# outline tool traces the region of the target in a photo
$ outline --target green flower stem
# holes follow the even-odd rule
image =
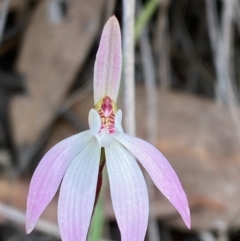
[[[102,199],[100,193],[102,185],[103,173],[103,169],[105,165],[105,153],[103,147],[101,150],[100,163],[98,177],[97,187],[96,191],[96,195],[94,205],[93,212],[91,220],[91,225],[88,234],[88,241],[99,241],[102,237],[103,230],[104,226],[104,217]]]
[[[100,194],[99,199],[95,207],[94,214],[93,214],[90,228],[88,237],[88,241],[98,241],[102,239],[104,224],[104,220],[103,205],[102,198]]]

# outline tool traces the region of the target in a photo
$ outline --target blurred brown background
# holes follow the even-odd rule
[[[189,200],[192,217],[192,231],[187,230],[178,214],[152,183],[148,182],[151,199],[151,216],[157,232],[153,239],[150,230],[145,240],[182,241],[210,241],[214,240],[233,241],[240,240],[240,112],[239,107],[240,83],[240,0],[153,0],[143,1],[138,0],[136,10],[136,29],[140,29],[139,36],[136,36],[135,61],[137,136],[146,139],[156,145],[167,158],[178,174]],[[94,61],[102,28],[109,16],[115,14],[121,23],[123,14],[121,1],[107,0],[0,0],[0,172],[0,241],[21,240],[59,240],[56,223],[57,196],[42,215],[43,221],[38,230],[27,236],[24,232],[24,216],[29,182],[34,169],[45,152],[62,139],[88,128],[87,118],[89,110],[93,107],[92,78]],[[104,195],[104,240],[120,240],[119,234],[111,204],[108,187]],[[123,108],[122,88],[119,99],[119,107]]]

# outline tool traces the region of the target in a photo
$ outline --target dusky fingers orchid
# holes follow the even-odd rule
[[[99,175],[105,162],[108,173],[113,206],[123,241],[143,241],[146,233],[149,211],[149,203],[147,189],[142,172],[135,160],[135,156],[147,171],[158,188],[177,209],[188,228],[190,228],[190,215],[187,198],[176,174],[164,156],[153,146],[142,140],[124,133],[121,125],[122,115],[121,110],[117,110],[116,102],[119,89],[122,63],[121,36],[119,24],[115,16],[109,19],[104,28],[96,58],[94,70],[94,99],[95,109],[91,109],[89,113],[89,123],[90,129],[66,139],[57,144],[43,157],[35,171],[31,180],[27,202],[26,221],[26,229],[27,233],[31,232],[43,211],[55,195],[61,182],[58,209],[58,218],[60,233],[63,241],[86,241],[93,211],[99,192]]]

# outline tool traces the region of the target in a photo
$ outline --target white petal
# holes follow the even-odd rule
[[[133,156],[118,142],[115,140],[111,146],[105,148],[106,158],[106,162],[110,184],[113,206],[118,224],[121,234],[121,240],[128,241],[136,240],[139,241],[143,241],[146,233],[149,211],[149,203],[147,189],[145,181],[142,173]]]
[[[123,111],[119,110],[116,112],[115,119],[115,127],[117,131],[122,133],[123,132],[122,123],[121,124],[122,120],[122,112]]]
[[[78,154],[69,167],[65,175],[61,186],[59,198],[58,215],[59,225],[61,236],[63,241],[84,241],[86,240],[91,218],[95,199],[98,176],[100,157],[100,149],[97,143],[96,139],[92,139],[86,147]]]
[[[99,131],[101,126],[101,119],[98,112],[94,109],[91,109],[89,113],[88,119],[89,123],[90,130],[92,135],[96,135]]]
[[[91,136],[89,131],[86,131],[70,137],[60,142],[48,151],[42,159],[39,164],[34,173],[30,184],[27,202],[26,219],[26,229],[27,233],[31,232],[43,211],[52,199],[57,191],[63,176],[66,170],[71,162],[75,157],[87,144],[93,137]]]

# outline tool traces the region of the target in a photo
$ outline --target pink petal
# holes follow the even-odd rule
[[[36,223],[43,211],[55,195],[63,176],[66,170],[70,163],[73,159],[90,140],[93,137],[89,134],[89,130],[81,133],[68,138],[60,142],[47,152],[40,162],[38,166],[35,171],[31,180],[27,202],[26,219],[26,232],[29,233],[32,231]]]
[[[94,137],[74,159],[67,170],[62,182],[59,198],[58,215],[59,226],[61,235],[63,241],[86,241],[88,231],[92,215],[95,198],[98,175],[100,160],[100,148],[97,143],[96,139]]]
[[[169,200],[173,204],[180,214],[184,221],[187,227],[190,228],[191,222],[190,218],[190,214],[187,197],[175,172],[165,157],[154,147],[150,144],[138,138],[130,136],[124,133],[121,133],[116,136],[116,139],[130,151],[141,163],[148,172],[152,179],[155,184],[158,188]]]
[[[106,158],[106,162],[110,184],[111,194],[113,206],[115,213],[118,225],[120,229],[121,235],[121,240],[126,241],[133,241],[131,240],[143,241],[145,236],[147,227],[149,212],[149,205],[148,194],[146,184],[142,172],[131,153],[127,150],[118,142],[115,140],[111,146],[105,148]]]
[[[96,105],[99,100],[104,97],[109,96],[115,103],[118,95],[121,73],[122,66],[121,39],[121,34],[119,25],[118,21],[115,16],[112,16],[107,22],[104,27],[101,38],[99,48],[97,53],[96,58],[94,69],[94,104]]]

